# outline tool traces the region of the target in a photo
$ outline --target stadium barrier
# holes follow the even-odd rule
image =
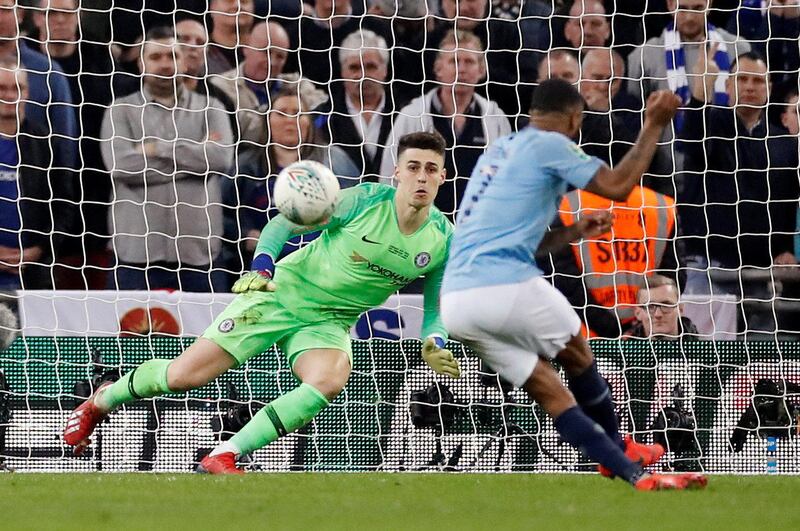
[[[433,388],[434,374],[419,360],[419,340],[390,340],[354,341],[354,369],[349,383],[341,395],[306,428],[254,453],[250,467],[266,471],[316,471],[421,470],[575,472],[592,469],[572,448],[560,441],[549,418],[521,392],[504,389],[495,378],[482,372],[478,360],[457,344],[451,342],[465,370],[461,380],[438,379],[447,387]],[[152,357],[173,358],[194,339],[154,336],[137,338],[89,337],[20,337],[0,357],[7,383],[0,397],[0,454],[8,467],[21,471],[134,471],[189,472],[201,451],[212,447],[221,430],[243,420],[257,407],[297,385],[283,356],[274,348],[214,382],[191,393],[144,401],[113,415],[108,423],[101,425],[87,454],[76,459],[59,439],[66,416],[78,401],[76,383],[112,370],[126,371]],[[611,385],[623,429],[644,440],[667,439],[670,449],[660,469],[703,470],[713,473],[765,473],[768,437],[777,437],[777,473],[795,474],[800,471],[800,447],[797,424],[800,413],[800,347],[797,343],[700,341],[660,342],[629,340],[592,342],[601,371]],[[436,405],[431,408],[419,392],[428,389]],[[427,422],[412,422],[423,413]]]
[[[92,336],[145,335],[151,333],[178,336],[199,336],[235,295],[227,293],[214,294],[158,291],[45,291],[27,290],[17,292],[21,328],[26,336]],[[383,306],[367,311],[352,329],[352,337],[358,339],[378,338],[395,340],[419,337],[423,315],[423,297],[417,294],[398,294],[390,297]],[[732,295],[698,296],[682,295],[685,315],[691,319],[701,334],[717,340],[736,339],[737,299]]]

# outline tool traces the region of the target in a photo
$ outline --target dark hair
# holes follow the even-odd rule
[[[784,104],[788,104],[790,99],[794,97],[800,97],[800,93],[796,84],[792,83],[784,90],[780,97],[776,96],[776,100]]]
[[[731,65],[729,69],[729,73],[733,73],[737,70],[739,61],[746,59],[767,64],[765,59],[762,55],[757,52],[753,51],[749,51],[738,55]]]
[[[533,94],[530,107],[530,111],[536,111],[544,113],[569,112],[573,110],[577,107],[584,107],[584,101],[577,89],[571,84],[561,79],[553,78],[544,81],[537,86]]]
[[[414,149],[431,150],[444,157],[446,146],[446,142],[440,133],[434,131],[432,132],[416,132],[407,134],[401,137],[398,143],[397,155],[398,159],[404,151],[408,149]]]
[[[148,41],[174,39],[176,38],[175,29],[172,27],[163,25],[154,27],[148,30],[145,37],[145,42]]]
[[[800,92],[798,91],[797,80],[786,81],[775,85],[770,92],[770,102],[767,111],[769,120],[776,125],[782,127],[782,115],[793,107],[789,102],[790,98],[800,96]]]

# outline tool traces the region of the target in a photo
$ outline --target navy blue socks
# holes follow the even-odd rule
[[[555,428],[564,440],[583,453],[589,458],[609,469],[613,474],[622,478],[632,484],[636,483],[645,473],[642,467],[627,458],[622,451],[606,434],[601,426],[589,418],[578,406],[569,409],[554,419]]]
[[[593,361],[592,365],[579,375],[575,376],[568,376],[568,386],[584,413],[601,426],[609,437],[615,443],[624,451],[625,447],[619,431],[618,423],[611,396],[610,390],[606,382],[599,374],[596,361]]]

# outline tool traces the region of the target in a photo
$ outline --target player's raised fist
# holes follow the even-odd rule
[[[594,211],[592,212],[586,212],[577,223],[577,227],[580,237],[585,238],[594,238],[610,231],[613,223],[613,217],[610,211]]]
[[[660,90],[651,94],[647,99],[645,113],[645,122],[662,128],[667,126],[674,117],[682,102],[680,98],[674,93],[668,90]]]

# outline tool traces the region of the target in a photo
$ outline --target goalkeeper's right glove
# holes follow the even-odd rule
[[[253,270],[247,273],[234,283],[232,287],[232,292],[238,294],[254,291],[275,291],[277,287],[272,280],[274,272],[274,263],[272,257],[267,254],[259,254],[253,261],[252,266]]]

